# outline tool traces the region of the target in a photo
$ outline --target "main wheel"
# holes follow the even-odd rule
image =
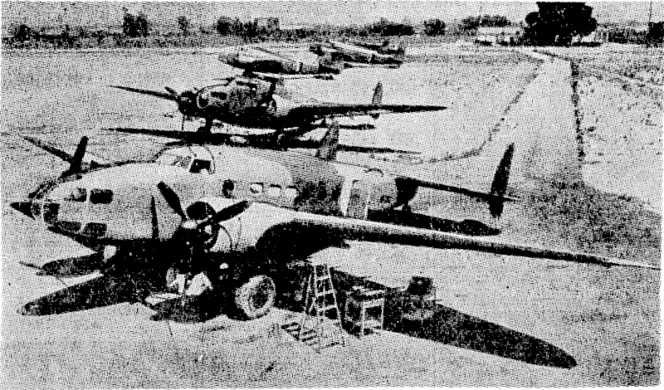
[[[269,277],[265,275],[259,275],[251,278],[235,290],[235,295],[234,300],[238,315],[243,318],[251,320],[259,318],[267,314],[274,304],[276,296],[276,288],[273,280]]]

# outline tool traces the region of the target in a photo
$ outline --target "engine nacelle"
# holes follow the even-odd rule
[[[268,110],[269,114],[275,117],[285,117],[297,106],[291,101],[283,98],[277,95],[273,95]]]
[[[213,86],[202,89],[198,92],[196,96],[196,105],[200,110],[204,110],[212,107],[221,108],[227,103],[228,99],[228,92],[226,86]]]
[[[206,228],[206,232],[209,236],[204,245],[209,252],[219,253],[243,252],[255,247],[259,240],[268,230],[276,225],[292,220],[291,212],[264,204],[254,203],[246,210],[234,218]],[[187,213],[194,221],[200,221],[238,202],[237,200],[220,197],[205,197],[195,202],[187,208]]]

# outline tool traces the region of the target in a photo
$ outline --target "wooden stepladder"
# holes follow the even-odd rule
[[[345,345],[345,333],[342,327],[341,317],[329,268],[327,264],[312,264],[310,276],[308,276],[304,302],[304,309],[299,326],[298,339],[313,347],[319,353],[321,349],[337,345]]]

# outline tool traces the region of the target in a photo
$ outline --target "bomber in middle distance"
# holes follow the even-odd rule
[[[218,84],[204,87],[199,89],[195,88],[179,93],[170,88],[166,88],[166,92],[154,91],[121,86],[112,87],[174,101],[183,116],[183,126],[186,117],[205,118],[205,125],[198,131],[209,135],[215,120],[224,123],[246,128],[274,130],[274,138],[277,143],[284,137],[298,137],[318,128],[325,127],[326,120],[337,117],[351,117],[368,115],[375,119],[385,113],[405,113],[439,111],[448,107],[437,105],[382,104],[383,88],[380,82],[376,86],[371,101],[365,104],[357,103],[340,103],[324,102],[298,95],[291,91],[286,90],[283,86],[283,80],[277,77],[230,77],[221,80]]]

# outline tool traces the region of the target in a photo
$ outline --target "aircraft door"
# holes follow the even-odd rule
[[[368,182],[360,180],[354,180],[351,187],[346,215],[350,218],[362,219],[366,219],[369,205],[369,200],[371,193],[371,186]]]

